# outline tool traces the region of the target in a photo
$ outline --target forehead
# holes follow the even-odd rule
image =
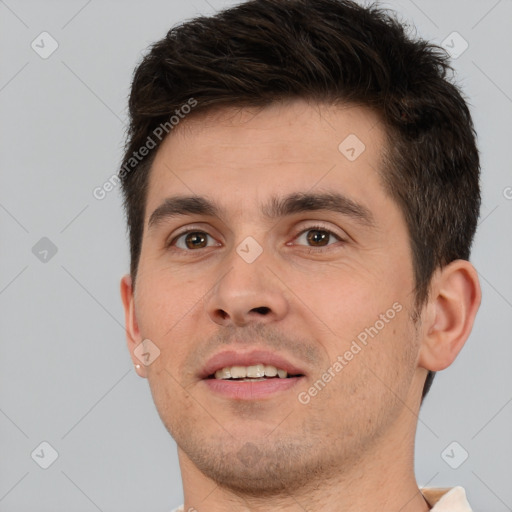
[[[352,105],[335,106],[295,100],[262,108],[225,107],[206,113],[198,113],[181,121],[161,145],[154,160],[149,180],[146,217],[167,197],[179,193],[188,195],[217,196],[242,214],[249,211],[251,205],[261,205],[278,192],[307,192],[315,189],[334,190],[365,202],[373,190],[382,194],[380,180],[378,176],[385,137],[378,116],[369,109]]]

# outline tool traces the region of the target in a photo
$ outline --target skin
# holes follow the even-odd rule
[[[180,123],[159,149],[150,174],[141,257],[134,292],[130,275],[122,277],[121,292],[126,315],[127,342],[134,364],[141,364],[134,351],[143,339],[150,339],[161,352],[151,364],[136,371],[148,380],[160,418],[177,443],[185,497],[185,510],[210,511],[371,511],[417,512],[430,510],[415,482],[413,456],[421,393],[428,370],[439,371],[451,365],[468,337],[482,297],[476,272],[470,262],[458,260],[436,271],[432,279],[430,299],[419,312],[419,320],[414,321],[413,267],[408,233],[402,212],[385,192],[379,174],[385,131],[377,116],[363,107],[318,105],[296,100],[259,109],[229,108],[189,117]],[[277,351],[304,370],[305,378],[297,387],[262,399],[236,400],[214,394],[197,375],[207,359],[223,349],[246,350],[249,346]],[[374,217],[374,227],[363,226],[351,217],[328,211],[310,211],[270,220],[261,215],[261,207],[272,194],[337,191],[366,207]],[[171,218],[148,230],[149,215],[169,196],[178,194],[206,196],[224,208],[220,217],[196,215]],[[360,332],[373,325],[395,302],[403,307],[338,373],[331,368],[339,355],[344,355]],[[337,147],[350,134],[355,134],[367,147],[354,162],[349,161]],[[248,235],[256,239],[264,252],[250,265],[235,250]],[[181,236],[179,246],[164,246],[188,226],[209,236],[199,249]],[[298,400],[330,367],[334,378],[305,405]],[[318,223],[336,234],[323,243],[311,241],[311,227]],[[324,252],[308,253],[310,247],[324,248]]]

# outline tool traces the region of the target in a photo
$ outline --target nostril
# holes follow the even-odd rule
[[[266,314],[271,310],[267,307],[256,307],[258,308],[253,308],[253,311],[255,311],[262,314]]]

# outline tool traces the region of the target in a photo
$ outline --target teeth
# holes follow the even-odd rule
[[[258,364],[245,367],[247,366],[238,366],[226,367],[216,371],[215,376],[216,379],[225,379],[236,378],[248,380],[263,380],[262,377],[273,377],[277,376],[280,378],[286,378],[288,375],[286,371],[275,367],[271,365]]]
[[[231,377],[234,378],[243,378],[247,377],[247,368],[242,366],[234,366],[230,368]]]
[[[262,364],[258,364],[251,366],[247,367],[247,375],[245,376],[252,378],[260,378],[265,376],[265,366]]]
[[[264,368],[265,375],[268,377],[275,377],[278,373],[278,371],[276,367],[269,365],[265,365]]]
[[[227,379],[231,378],[230,368],[228,367],[227,367],[220,370],[217,370],[215,373],[215,378],[218,379]]]

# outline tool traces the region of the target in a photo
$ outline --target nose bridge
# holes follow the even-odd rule
[[[268,267],[272,266],[270,259],[270,251],[264,249],[262,245],[253,237],[246,237],[228,253],[222,267],[224,272],[209,294],[206,304],[207,312],[211,319],[217,323],[224,325],[231,323],[242,325],[252,321],[274,321],[285,315],[288,306],[279,282]]]

